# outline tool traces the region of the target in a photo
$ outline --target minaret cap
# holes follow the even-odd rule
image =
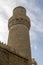
[[[20,6],[16,7],[13,11],[13,15],[19,15],[17,14],[22,15],[26,15],[26,9],[24,7]]]

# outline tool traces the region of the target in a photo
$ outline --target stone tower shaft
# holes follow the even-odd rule
[[[29,19],[27,15],[26,17],[26,11],[24,7],[18,6],[20,7],[16,7],[13,11],[13,15],[9,20],[8,24],[9,32],[8,45],[14,50],[15,48],[16,52],[17,53],[22,56],[26,58],[31,59],[31,55],[30,42],[29,29],[30,31],[30,19]]]

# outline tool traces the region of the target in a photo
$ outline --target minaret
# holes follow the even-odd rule
[[[15,49],[17,54],[18,54],[23,57],[29,59],[29,62],[31,58],[31,54],[30,41],[29,31],[30,29],[30,20],[28,16],[26,14],[26,9],[24,7],[20,6],[16,7],[13,11],[13,15],[9,20],[8,24],[9,32],[8,45],[9,46],[10,46],[13,51]]]

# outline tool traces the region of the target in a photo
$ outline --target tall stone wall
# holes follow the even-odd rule
[[[2,43],[0,43],[0,65],[8,65],[9,60],[7,59],[9,59],[8,54],[8,52],[6,48],[8,47],[4,44]]]
[[[16,52],[11,50],[9,47],[2,44],[0,44],[0,65],[28,65],[28,59],[24,58],[17,54],[16,53]]]

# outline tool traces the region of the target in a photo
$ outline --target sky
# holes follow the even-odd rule
[[[25,7],[25,8],[27,12],[26,15],[27,13],[27,17],[28,15],[31,21],[30,35],[31,49],[31,54],[33,59],[34,57],[37,63],[37,65],[42,65],[43,63],[43,0],[0,0],[0,41],[3,42],[5,43],[3,44],[7,44],[8,38],[8,32],[9,34],[8,29],[8,21],[11,16],[12,16],[13,12],[12,12],[14,8],[18,6],[22,6]]]

